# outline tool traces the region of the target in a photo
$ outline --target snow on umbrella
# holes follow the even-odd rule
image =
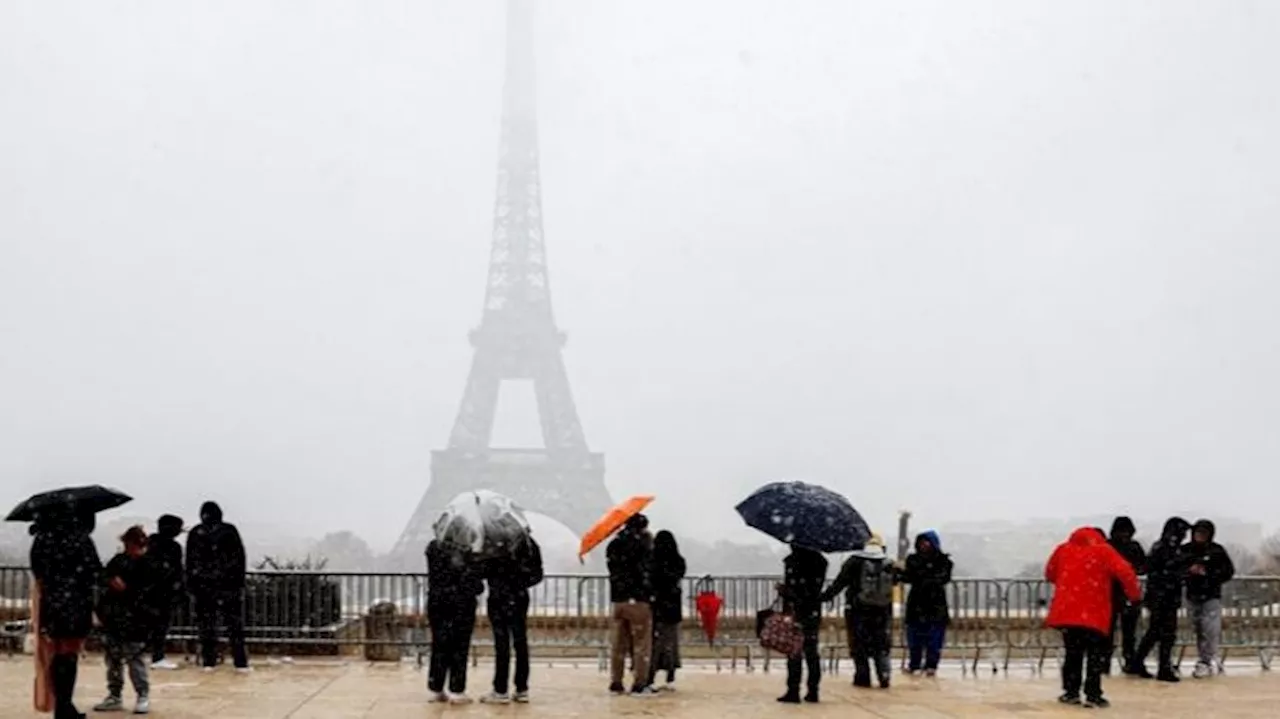
[[[6,518],[6,521],[33,522],[38,514],[49,511],[72,511],[80,513],[95,513],[112,509],[132,501],[131,497],[117,490],[97,485],[69,487],[36,494],[16,506]]]
[[[770,483],[757,490],[734,508],[748,525],[785,543],[793,544],[826,553],[851,551],[860,548],[871,535],[868,525],[845,497],[824,487],[797,481]]]
[[[436,538],[443,542],[464,548],[478,555],[493,555],[507,553],[531,533],[529,524],[521,509],[509,497],[487,490],[478,490],[463,493],[452,499],[433,526]]]

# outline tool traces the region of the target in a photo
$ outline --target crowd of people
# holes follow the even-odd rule
[[[47,669],[55,719],[84,718],[73,702],[80,651],[95,625],[100,629],[106,666],[107,696],[93,709],[105,713],[125,710],[123,693],[126,673],[136,695],[134,714],[150,713],[149,670],[178,668],[165,657],[172,613],[179,602],[193,601],[200,630],[201,660],[204,671],[213,671],[218,661],[218,626],[226,626],[236,671],[250,671],[244,639],[243,603],[246,569],[245,551],[237,528],[225,522],[219,505],[207,501],[200,509],[201,522],[188,533],[185,550],[178,540],[184,530],[182,518],[168,514],[157,519],[157,532],[149,536],[141,526],[130,527],[120,538],[122,549],[103,566],[91,537],[96,516],[68,506],[40,514],[32,524],[31,570],[38,586],[37,620],[42,637],[49,642],[51,654]]]
[[[1215,541],[1215,525],[1207,519],[1191,524],[1179,517],[1170,518],[1148,553],[1134,539],[1136,528],[1130,518],[1117,517],[1108,538],[1099,527],[1081,527],[1049,557],[1044,576],[1056,588],[1046,624],[1063,631],[1066,654],[1062,669],[1063,693],[1059,700],[1064,704],[1104,707],[1110,705],[1102,690],[1102,677],[1110,672],[1118,634],[1125,674],[1172,683],[1181,679],[1171,658],[1177,633],[1178,612],[1186,601],[1197,642],[1197,663],[1192,676],[1203,679],[1223,672],[1220,645],[1222,633],[1222,586],[1234,577],[1235,568],[1226,550]],[[1142,605],[1148,609],[1147,629],[1139,642],[1136,634]],[[1147,656],[1158,646],[1158,669],[1154,676],[1146,667]],[[1146,576],[1145,595],[1139,582],[1140,576]]]
[[[782,703],[818,703],[822,673],[817,643],[823,605],[844,593],[847,643],[855,667],[853,687],[870,688],[873,666],[879,688],[888,689],[891,683],[890,652],[895,586],[908,585],[904,618],[908,652],[908,674],[936,675],[950,618],[946,586],[951,581],[952,561],[943,551],[939,534],[931,530],[916,536],[914,551],[902,561],[891,561],[880,534],[874,532],[862,548],[850,554],[829,586],[826,581],[828,562],[819,552],[795,545],[784,561],[783,581],[778,587],[783,612],[792,617],[803,633],[802,651],[788,658],[786,692],[777,700]],[[800,694],[802,678],[805,682],[805,694]]]
[[[165,655],[172,609],[189,598],[196,610],[202,669],[212,672],[218,663],[218,627],[225,626],[236,671],[250,671],[244,638],[245,551],[239,533],[214,502],[205,503],[182,548],[183,520],[171,514],[160,517],[152,536],[136,525],[120,536],[122,550],[103,566],[91,539],[95,516],[68,510],[43,513],[32,525],[31,566],[39,591],[38,623],[52,655],[47,666],[56,719],[83,717],[72,701],[83,643],[95,625],[102,631],[108,695],[94,710],[121,711],[126,674],[137,696],[134,713],[150,711],[149,670],[178,668]],[[1136,528],[1128,517],[1117,517],[1108,536],[1097,527],[1081,527],[1051,553],[1043,575],[1055,589],[1046,624],[1063,632],[1062,704],[1108,707],[1101,685],[1119,647],[1124,674],[1167,682],[1181,681],[1172,658],[1179,611],[1186,602],[1197,639],[1198,659],[1193,675],[1201,679],[1221,672],[1222,588],[1236,571],[1211,522],[1170,518],[1148,552],[1135,540]],[[783,563],[783,579],[777,586],[780,608],[803,634],[800,650],[788,657],[786,690],[779,703],[818,703],[822,672],[817,646],[823,606],[843,594],[848,646],[855,666],[854,686],[890,688],[893,611],[898,586],[908,587],[904,616],[908,673],[933,676],[938,669],[950,618],[947,596],[953,565],[935,531],[918,534],[913,551],[901,561],[892,560],[879,533],[847,557],[829,585],[827,560],[821,553],[794,544]],[[540,546],[527,534],[508,554],[483,558],[452,545],[433,540],[426,549],[431,652],[428,685],[431,701],[467,704],[467,668],[480,595],[484,593],[496,651],[492,690],[480,698],[483,703],[528,702],[530,673],[527,622],[531,588],[544,580]],[[613,628],[609,691],[643,697],[674,689],[680,662],[679,642],[683,608],[682,583],[688,568],[670,531],[650,532],[648,518],[639,513],[627,521],[606,546]],[[1147,670],[1146,659],[1158,647],[1157,672]],[[1144,635],[1137,635],[1143,606],[1149,614]],[[623,684],[628,662],[632,672],[630,684]]]

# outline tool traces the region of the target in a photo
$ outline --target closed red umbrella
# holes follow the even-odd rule
[[[724,603],[722,598],[714,592],[712,580],[709,576],[702,579],[699,583],[699,592],[696,598],[695,606],[710,646],[714,646],[714,641],[717,631],[719,615]]]

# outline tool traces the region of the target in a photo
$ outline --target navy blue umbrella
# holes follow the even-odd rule
[[[844,496],[820,486],[797,481],[770,483],[757,490],[736,506],[736,510],[748,525],[785,543],[797,545],[825,553],[852,551],[861,548],[871,535],[867,523]]]

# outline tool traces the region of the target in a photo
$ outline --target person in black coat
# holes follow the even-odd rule
[[[908,673],[913,674],[923,670],[927,676],[935,675],[939,664],[949,621],[949,611],[946,588],[951,580],[953,561],[942,550],[940,539],[935,531],[927,531],[915,537],[915,552],[907,558],[900,574],[902,582],[911,586],[907,599],[904,619],[909,650]]]
[[[636,514],[629,519],[607,546],[606,554],[609,577],[610,600],[613,605],[613,628],[610,663],[610,691],[618,695],[627,691],[623,683],[626,655],[630,653],[633,672],[631,692],[637,695],[645,695],[653,691],[649,684],[653,631],[651,571],[653,550],[651,540],[647,538],[648,519],[642,514]]]
[[[96,586],[102,569],[101,561],[90,536],[96,523],[93,514],[77,514],[73,506],[38,515],[30,530],[33,537],[29,558],[32,573],[40,588],[40,634],[52,644],[52,656],[49,666],[55,700],[55,719],[84,719],[73,703],[78,668],[78,658],[85,639],[92,629]]]
[[[511,554],[485,560],[482,569],[488,588],[487,610],[494,638],[495,654],[495,667],[492,693],[483,698],[482,702],[503,704],[511,700],[508,692],[511,649],[515,649],[515,700],[519,703],[527,703],[530,668],[527,634],[527,618],[530,602],[529,589],[542,582],[544,574],[540,548],[531,536],[525,535],[513,549]]]
[[[657,673],[663,670],[666,674],[665,691],[674,690],[677,669],[681,667],[679,647],[680,627],[683,617],[683,602],[682,585],[687,569],[686,561],[681,555],[673,533],[663,530],[656,534],[650,575],[653,595],[652,608],[654,622],[653,645],[653,659],[650,670],[650,686],[656,686]]]
[[[807,691],[803,700],[809,703],[818,703],[821,677],[821,664],[818,649],[818,642],[821,619],[822,597],[828,565],[826,558],[819,552],[792,544],[790,553],[784,560],[784,582],[777,588],[783,600],[783,611],[792,616],[803,632],[804,640],[802,653],[787,659],[787,692],[777,700],[783,703],[799,703],[802,671],[807,670]]]
[[[1161,537],[1153,546],[1147,558],[1147,582],[1144,604],[1148,611],[1148,627],[1125,672],[1144,678],[1153,678],[1145,666],[1145,660],[1155,646],[1159,644],[1159,668],[1156,678],[1168,682],[1178,682],[1179,678],[1172,665],[1172,653],[1177,633],[1177,613],[1182,603],[1186,569],[1181,547],[1190,528],[1189,522],[1179,517],[1174,517],[1167,520],[1162,530]]]
[[[149,713],[149,677],[146,657],[158,610],[155,601],[156,576],[152,565],[147,559],[147,535],[141,526],[133,526],[120,538],[124,549],[109,561],[103,572],[97,611],[102,627],[104,657],[107,668],[107,697],[94,708],[94,712],[116,712],[124,710],[122,695],[126,667],[137,697],[136,714]]]
[[[152,669],[176,669],[177,665],[166,659],[166,644],[175,605],[185,598],[184,559],[183,549],[177,540],[183,529],[183,520],[176,516],[167,514],[160,517],[157,524],[157,532],[148,537],[146,557],[151,566],[155,579],[153,594],[157,612],[150,642]]]
[[[1107,656],[1107,668],[1105,672],[1110,673],[1111,662],[1116,646],[1117,627],[1121,632],[1122,666],[1128,667],[1135,652],[1137,640],[1137,627],[1141,614],[1141,604],[1133,604],[1128,601],[1122,586],[1118,582],[1113,584],[1112,599],[1112,616],[1110,646]],[[1128,516],[1117,516],[1113,522],[1110,534],[1109,543],[1130,565],[1138,576],[1144,576],[1147,571],[1146,553],[1140,544],[1133,539],[1137,528]]]
[[[1193,676],[1197,678],[1205,678],[1223,670],[1220,652],[1222,629],[1222,586],[1234,577],[1235,567],[1224,547],[1214,541],[1216,529],[1211,521],[1202,519],[1193,524],[1191,541],[1182,548],[1183,563],[1186,568],[1186,595],[1188,609],[1197,638],[1198,660]]]
[[[244,594],[247,566],[246,554],[240,534],[234,525],[224,522],[222,510],[216,503],[210,501],[203,504],[200,511],[201,523],[190,531],[187,542],[186,571],[186,585],[194,601],[202,654],[202,666],[209,671],[217,664],[217,629],[220,619],[225,623],[235,666],[238,671],[248,671],[248,659],[244,638]]]
[[[466,695],[467,665],[471,640],[476,620],[478,597],[484,590],[482,573],[470,554],[461,548],[432,539],[426,549],[428,576],[428,619],[432,638],[428,686],[432,702],[469,703],[471,699]]]

